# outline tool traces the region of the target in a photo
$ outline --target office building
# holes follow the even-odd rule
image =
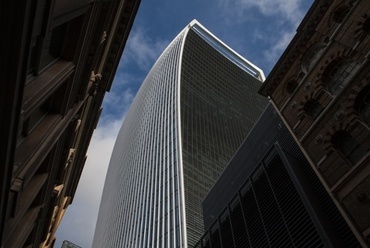
[[[53,247],[56,231],[68,205],[72,203],[78,182],[86,160],[86,152],[101,111],[101,105],[105,92],[109,90],[117,67],[140,2],[135,0],[106,1],[70,0],[26,0],[24,1],[2,1],[0,9],[0,27],[3,34],[0,49],[0,72],[1,76],[0,91],[0,148],[0,246],[6,248],[33,247]]]
[[[269,105],[264,112],[204,200],[203,205],[205,233],[195,247],[199,248],[234,247],[313,247],[360,247],[358,241],[315,174],[273,106]]]
[[[275,66],[260,90],[260,93],[271,98],[272,102],[293,136],[296,140],[319,179],[324,186],[363,247],[369,247],[370,233],[370,119],[370,64],[369,60],[370,42],[370,2],[365,0],[335,1],[315,1],[300,25],[294,38]]]
[[[175,38],[158,59],[144,81],[133,102],[120,131],[112,154],[104,189],[93,243],[93,247],[193,247],[203,233],[201,202],[251,128],[267,104],[267,100],[256,93],[264,78],[263,72],[234,52],[197,22],[194,20]]]
[[[61,248],[83,248],[69,241],[65,240],[64,240]]]

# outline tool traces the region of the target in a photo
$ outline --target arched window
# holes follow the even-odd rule
[[[328,90],[334,95],[338,95],[342,90],[348,83],[359,69],[360,65],[354,61],[350,60],[343,60],[337,59],[328,65],[323,74],[323,78],[324,82],[328,85]]]
[[[333,145],[342,155],[352,166],[356,165],[359,160],[361,160],[366,153],[366,149],[360,144],[347,132],[343,130],[340,130],[334,134],[331,141]]]
[[[306,53],[304,54],[301,67],[303,72],[307,74],[315,63],[318,60],[325,50],[326,46],[326,43],[322,42],[320,42],[310,47]]]
[[[369,34],[370,36],[370,21],[369,14],[365,14],[357,23],[357,25],[354,29],[354,35],[357,40],[360,41],[364,40]]]
[[[342,23],[345,18],[349,12],[350,11],[350,7],[346,5],[341,5],[343,6],[338,7],[335,11],[333,15],[333,18],[334,22],[338,23]]]
[[[355,100],[354,106],[357,111],[360,118],[366,125],[370,127],[370,85],[368,85],[362,89],[357,96]]]
[[[295,80],[291,80],[287,82],[285,88],[286,92],[290,94],[292,94],[298,86],[298,82]]]
[[[317,101],[313,99],[309,99],[305,104],[303,108],[304,112],[314,120],[318,117],[323,110],[324,109],[322,105]]]

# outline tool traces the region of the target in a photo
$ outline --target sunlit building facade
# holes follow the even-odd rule
[[[264,78],[263,72],[252,64],[241,57],[220,41],[196,21],[192,21],[172,42],[161,55],[144,81],[126,117],[119,134],[113,151],[104,189],[93,243],[94,247],[193,247],[203,233],[203,223],[201,202],[260,115],[267,104],[267,100],[256,93]]]

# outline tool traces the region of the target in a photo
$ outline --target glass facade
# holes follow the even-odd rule
[[[262,71],[235,53],[194,20],[175,38],[162,54],[153,67],[144,81],[126,117],[118,136],[113,152],[107,175],[93,243],[93,247],[192,247],[203,234],[203,224],[201,202],[253,125],[267,104],[267,100],[256,93],[264,77]]]
[[[226,248],[273,247],[360,247],[359,243],[332,200],[287,128],[273,106],[269,105],[259,119],[224,171],[203,201],[204,225],[206,230],[195,248],[209,248],[222,247]]]

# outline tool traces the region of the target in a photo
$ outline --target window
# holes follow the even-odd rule
[[[49,111],[51,103],[51,98],[47,100],[32,112],[30,116],[25,122],[23,125],[22,130],[22,135],[24,136],[28,136],[29,132],[30,132],[42,121]]]
[[[342,155],[352,166],[356,165],[359,160],[366,154],[366,149],[353,138],[350,134],[343,130],[340,130],[333,135],[332,140],[331,140],[333,145]]]
[[[328,65],[323,74],[323,81],[326,82],[329,91],[335,96],[339,94],[346,85],[347,85],[354,75],[358,70],[360,66],[361,65],[355,62],[356,61],[348,60],[343,60],[337,59]]]
[[[311,99],[307,101],[303,108],[304,112],[314,120],[318,117],[323,110],[324,109],[322,105],[317,101],[313,99]]]
[[[54,28],[50,33],[48,33],[44,39],[41,53],[40,68],[43,68],[61,56],[62,51],[65,37],[67,29],[67,24],[64,24]]]
[[[288,83],[286,83],[285,89],[287,93],[292,94],[298,86],[298,82],[295,80],[292,80],[288,81]]]
[[[362,31],[366,33],[368,35],[370,35],[370,18],[367,18],[363,24],[362,29]]]
[[[320,42],[310,47],[306,53],[304,54],[301,67],[303,72],[307,74],[315,63],[318,60],[325,50],[326,46],[326,43],[322,42]]]
[[[355,29],[354,28],[354,32],[355,38],[359,41],[363,41],[369,34],[370,36],[370,18],[368,18],[368,14],[364,14],[366,15],[362,16],[361,20],[357,22],[357,25]]]
[[[64,83],[47,99],[40,105],[34,109],[32,111],[29,115],[24,121],[24,122],[20,124],[18,132],[18,139],[21,139],[23,137],[27,137],[32,130],[38,126],[43,120],[47,115],[61,114],[62,110],[66,107],[65,104],[65,96],[67,84]]]
[[[83,15],[54,27],[43,36],[39,35],[32,38],[31,46],[28,64],[28,74],[32,74],[37,75],[46,67],[51,64],[55,61],[59,59],[63,59],[69,61],[73,61],[76,54],[84,18]]]
[[[342,23],[345,18],[349,12],[350,11],[350,7],[345,5],[341,5],[343,6],[338,7],[335,11],[333,15],[333,18],[334,22],[338,23]]]
[[[368,85],[362,89],[359,93],[355,100],[355,102],[354,106],[357,111],[360,118],[369,128],[370,124],[370,85]]]

